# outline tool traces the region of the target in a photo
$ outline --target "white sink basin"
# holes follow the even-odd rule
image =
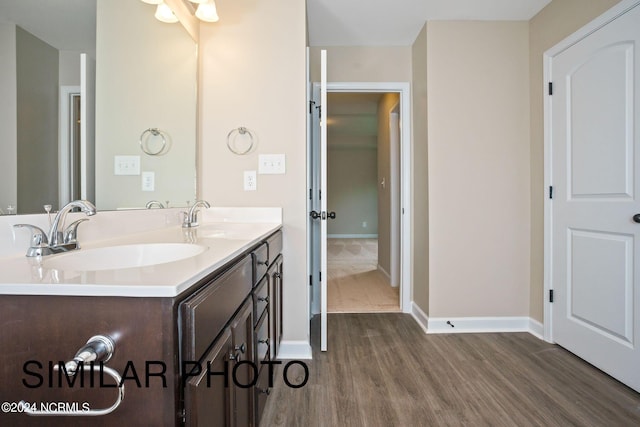
[[[172,262],[196,256],[208,249],[206,246],[182,243],[157,243],[153,244],[141,244],[114,246],[90,249],[82,249],[44,259],[43,266],[51,269],[81,271],[97,271],[149,266]]]

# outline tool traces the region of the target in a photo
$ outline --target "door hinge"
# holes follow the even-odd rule
[[[553,199],[553,186],[550,186],[549,189],[549,199]]]
[[[316,107],[318,110],[318,115],[320,120],[322,120],[322,106],[320,105],[317,107]]]
[[[315,105],[315,101],[311,100],[310,102],[309,100],[309,114],[312,114],[313,110],[313,106]]]
[[[554,83],[550,82],[548,84],[548,95],[553,95],[553,84]]]
[[[309,192],[309,199],[312,200],[312,190],[310,187]]]
[[[322,279],[322,274],[320,270],[319,275],[319,280],[321,283]]]
[[[309,286],[313,286],[312,279],[312,275],[309,275]]]
[[[551,289],[549,291],[549,302],[552,303],[554,302],[554,291],[555,290]]]
[[[319,192],[319,200],[322,200],[322,194],[320,189]]]

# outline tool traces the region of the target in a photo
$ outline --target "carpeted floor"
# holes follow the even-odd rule
[[[328,292],[327,311],[333,313],[400,312],[399,299],[399,288],[390,287],[387,277],[377,270],[377,239],[328,239],[327,245],[328,261]]]

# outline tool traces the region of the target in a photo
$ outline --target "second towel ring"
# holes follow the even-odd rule
[[[153,156],[161,154],[166,148],[167,142],[165,132],[157,128],[147,128],[140,136],[139,143],[140,147],[144,153]],[[148,144],[150,135],[155,137],[160,136],[162,140],[162,144],[159,150],[153,151],[149,149]]]
[[[237,129],[233,129],[228,133],[227,138],[227,146],[229,150],[235,154],[239,155],[243,155],[249,153],[253,149],[254,145],[254,134],[250,130],[245,127],[238,127]],[[249,138],[249,144],[247,148],[243,149],[238,149],[236,146],[235,141],[238,135],[244,136],[248,134]]]

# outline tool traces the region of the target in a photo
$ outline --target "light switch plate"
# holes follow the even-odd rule
[[[140,156],[114,156],[114,175],[140,175]]]
[[[285,174],[285,154],[263,154],[259,156],[259,167],[258,174]]]

